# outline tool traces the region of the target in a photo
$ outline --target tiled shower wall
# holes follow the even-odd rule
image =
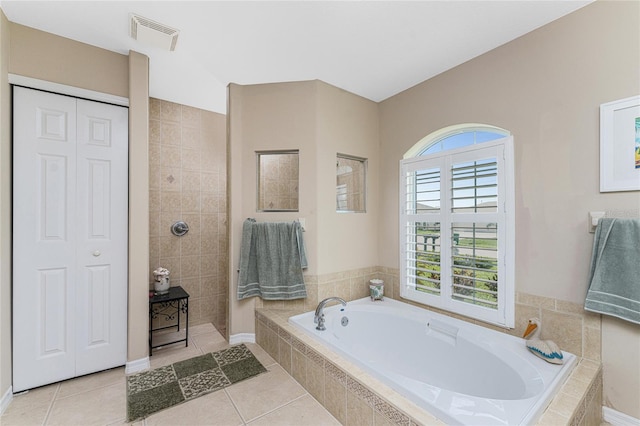
[[[149,140],[149,159],[150,179],[149,183],[150,255],[150,289],[152,289],[153,270],[161,266],[170,270],[170,282],[172,286],[180,285],[190,294],[189,305],[189,323],[193,325],[210,322],[225,336],[227,327],[228,275],[226,192],[226,121],[223,115],[166,101],[150,98]],[[178,237],[171,233],[171,225],[177,221],[185,221],[191,230],[184,236]]]

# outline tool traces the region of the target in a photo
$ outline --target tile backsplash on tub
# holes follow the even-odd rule
[[[256,308],[282,309],[299,311],[310,311],[315,309],[319,301],[331,296],[338,296],[348,301],[358,299],[369,295],[369,279],[383,279],[385,286],[384,291],[385,297],[396,299],[463,320],[521,337],[527,324],[528,318],[537,317],[542,321],[542,338],[555,341],[562,349],[572,353],[579,357],[595,361],[601,361],[601,315],[585,311],[582,305],[574,303],[520,292],[516,292],[516,327],[512,330],[508,330],[448,312],[418,304],[400,298],[399,277],[399,269],[376,266],[321,275],[304,275],[308,295],[307,299],[291,301],[268,301],[256,300]]]

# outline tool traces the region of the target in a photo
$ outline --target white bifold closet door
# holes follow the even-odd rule
[[[128,135],[128,108],[14,86],[13,109],[13,388],[15,392],[125,364],[127,344]]]

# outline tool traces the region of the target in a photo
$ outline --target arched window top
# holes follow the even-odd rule
[[[503,138],[511,134],[509,131],[495,126],[473,123],[466,123],[446,127],[431,133],[423,138],[404,154],[404,159],[450,150]]]

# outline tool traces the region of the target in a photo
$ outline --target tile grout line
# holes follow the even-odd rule
[[[225,394],[231,403],[235,411],[240,419],[241,419],[242,425],[247,425],[247,423],[242,415],[239,410],[236,404],[231,396],[227,391],[228,387],[224,387],[226,388],[221,389]]]
[[[56,388],[56,389],[49,405],[49,407],[43,421],[43,426],[47,425],[49,418],[53,408],[53,405],[55,402],[60,389],[60,383],[57,383]]]
[[[126,378],[127,376],[124,372],[124,367],[115,367],[110,369],[104,370],[78,377],[75,377],[58,383],[58,389],[55,394],[54,400],[63,400],[68,398],[77,396],[91,391],[103,389],[107,387],[113,386],[117,384],[117,380],[110,383],[106,383],[95,387],[90,387],[74,393],[58,398],[59,391],[62,384],[68,381],[71,381],[75,379],[79,379],[97,374],[99,374],[118,369],[123,369],[123,376],[126,386]]]
[[[308,395],[312,397],[313,398],[305,389],[305,393],[287,402],[268,411],[254,418],[244,424],[248,424],[247,425],[276,411],[287,406],[300,399]]]

